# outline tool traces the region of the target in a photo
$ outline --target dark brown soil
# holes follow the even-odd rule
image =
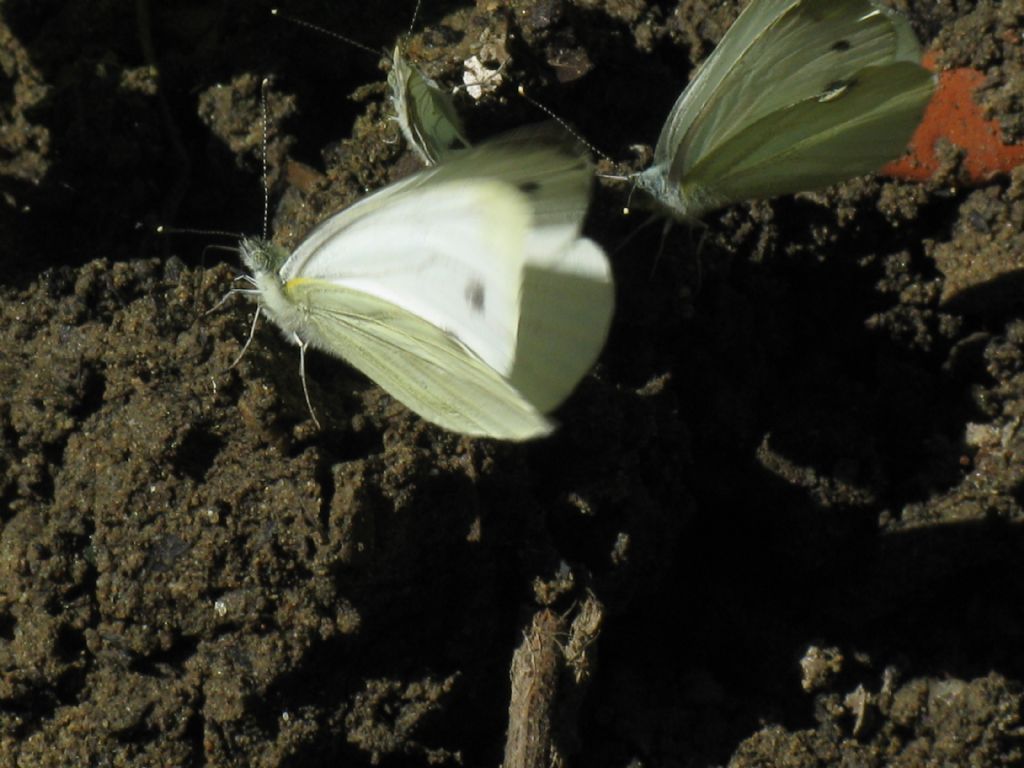
[[[373,57],[270,17],[271,3],[6,1],[0,7],[0,236],[4,245],[0,309],[0,766],[262,766],[575,765],[602,768],[697,766],[1007,766],[1024,764],[1024,525],[1024,170],[973,189],[957,183],[956,167],[926,186],[866,178],[817,193],[734,207],[709,218],[707,231],[641,232],[620,249],[638,222],[619,216],[627,190],[609,181],[597,188],[589,232],[613,253],[619,308],[602,362],[560,413],[555,437],[523,446],[462,439],[424,424],[344,363],[316,354],[307,361],[311,395],[325,429],[315,430],[303,400],[296,350],[265,324],[241,363],[229,369],[247,335],[252,306],[238,296],[211,312],[239,270],[236,255],[206,246],[236,239],[155,235],[158,223],[259,234],[261,218],[259,80],[272,75],[270,151],[275,240],[292,245],[322,215],[416,168],[384,106],[383,74]],[[444,83],[459,82],[462,62],[489,38],[508,48],[505,76],[564,116],[626,168],[640,166],[682,84],[734,18],[741,2],[616,0],[426,1],[409,54]],[[1020,136],[1024,13],[996,0],[899,0],[925,42],[940,40],[949,64],[977,66],[991,78],[985,98],[1011,135]],[[283,9],[383,49],[406,30],[412,2],[347,4],[295,0]],[[540,117],[508,84],[494,95],[458,101],[475,140]],[[547,755],[528,754],[538,739],[550,739]]]

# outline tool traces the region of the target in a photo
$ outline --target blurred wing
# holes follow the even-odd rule
[[[656,148],[654,163],[666,167],[670,183],[680,181],[700,162],[728,144],[736,134],[774,113],[805,101],[816,101],[856,76],[861,69],[904,61],[918,62],[921,50],[906,20],[870,0],[752,0],[724,37],[672,109]]]
[[[469,178],[492,179],[513,186],[529,199],[532,225],[541,229],[554,228],[575,235],[579,232],[588,206],[594,171],[587,155],[561,127],[551,123],[543,123],[514,130],[469,150],[456,152],[441,165],[431,170],[427,183],[441,183]]]
[[[402,57],[400,48],[396,47],[393,56],[392,68],[388,77],[392,101],[400,127],[409,145],[418,153],[425,164],[434,166],[455,149],[470,147],[463,126],[450,96],[441,89],[436,82]]]
[[[511,440],[525,440],[549,434],[555,426],[502,376],[484,363],[455,338],[404,309],[355,290],[322,281],[298,278],[285,285],[286,297],[308,311],[311,344],[343,358],[424,419],[457,433]]]
[[[546,266],[532,265],[525,269],[520,314],[519,338],[515,363],[509,377],[511,384],[541,412],[547,413],[563,402],[592,367],[604,348],[614,308],[614,288],[607,260],[602,250],[594,242],[584,238],[576,240],[559,258],[550,260]]]
[[[524,266],[535,263],[548,269],[561,262],[561,270],[587,269],[601,281],[610,283],[606,259],[578,261],[569,258],[587,207],[592,174],[588,159],[567,143],[563,134],[543,128],[521,130],[471,149],[458,152],[442,164],[423,171],[375,193],[323,222],[303,241],[279,272],[283,282],[300,277],[320,279],[365,292],[408,310],[458,338],[498,372],[508,375],[514,360]]]
[[[713,190],[715,206],[752,198],[761,198],[824,187],[834,182],[873,171],[901,154],[920,120],[934,86],[933,75],[916,64],[900,62],[885,66],[866,68],[829,96],[802,101],[771,114],[735,133],[728,142],[697,164],[683,181],[683,197],[689,188]]]
[[[403,186],[400,194],[391,194],[388,188],[368,197],[367,202],[383,193],[387,204],[375,205],[367,214],[353,217],[345,210],[318,227],[299,247],[281,270],[281,280],[314,279],[366,294],[399,307],[454,336],[495,370],[505,374],[512,368],[519,317],[519,296],[530,213],[520,193],[493,180],[468,178],[461,181]]]
[[[531,224],[526,238],[517,344],[514,365],[508,376],[514,387],[541,412],[548,412],[563,402],[595,363],[604,345],[614,309],[614,285],[608,261],[601,247],[580,235],[593,176],[588,158],[562,129],[548,123],[511,132],[470,153],[460,153],[458,159],[438,168],[437,178],[455,180],[469,171],[510,184],[522,193],[531,211]]]

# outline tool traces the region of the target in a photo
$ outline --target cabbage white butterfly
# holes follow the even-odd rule
[[[457,433],[522,441],[549,433],[555,426],[545,415],[565,400],[594,363],[605,342],[613,309],[614,291],[609,264],[600,246],[580,234],[593,171],[587,158],[545,130],[520,131],[457,154],[447,161],[375,192],[319,224],[291,254],[261,239],[242,239],[240,251],[260,307],[302,351],[314,346],[346,360],[423,418]]]
[[[652,167],[636,176],[636,184],[662,212],[678,220],[693,222],[710,210],[747,199],[762,198],[818,188],[877,169],[903,152],[934,89],[934,76],[918,64],[922,53],[907,20],[872,0],[751,0],[672,108],[656,145]]]
[[[392,58],[392,66],[388,76],[391,101],[401,130],[408,143],[417,153],[426,165],[434,165],[454,149],[470,147],[463,126],[450,95],[420,69],[402,56],[401,47],[396,45]]]
[[[470,147],[464,128],[456,110],[451,96],[417,66],[403,57],[400,43],[389,57],[391,66],[387,79],[390,99],[402,134],[426,165],[434,165],[453,149]],[[271,15],[331,37],[373,54],[379,54],[376,50],[360,42],[305,20],[289,16],[274,8]],[[418,15],[419,6],[417,2],[409,28],[410,34]]]

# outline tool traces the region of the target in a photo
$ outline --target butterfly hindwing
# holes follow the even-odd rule
[[[904,62],[865,69],[843,86],[841,92],[831,97],[801,101],[748,126],[732,137],[728,143],[696,166],[687,177],[685,183],[697,187],[712,186],[721,199],[731,202],[749,198],[759,198],[821,188],[841,179],[869,173],[887,163],[906,146],[921,117],[921,112],[933,89],[932,75],[919,66]]]
[[[446,429],[464,434],[520,440],[543,436],[553,429],[553,423],[528,401],[524,399],[506,379],[477,358],[455,338],[402,308],[374,298],[362,292],[315,280],[297,280],[287,285],[287,293],[295,303],[308,309],[310,323],[315,331],[314,345],[342,358],[365,374],[414,412]]]
[[[525,269],[516,362],[509,376],[510,382],[542,412],[547,412],[561,404],[593,365],[600,353],[608,332],[614,300],[614,289],[607,262],[601,249],[591,240],[581,239],[563,254],[561,263],[545,266],[529,266]]]
[[[864,68],[894,62],[898,54],[904,55],[897,29],[900,19],[880,10],[869,0],[800,0],[799,2],[773,3],[779,12],[754,34],[744,33],[741,39],[748,42],[724,68],[722,63],[736,45],[730,45],[715,62],[715,71],[724,70],[716,81],[713,71],[708,72],[708,84],[692,97],[696,110],[682,110],[689,115],[685,129],[674,126],[673,131],[685,149],[673,158],[670,176],[677,177],[728,141],[736,132],[772,113],[808,99],[816,99]],[[746,25],[763,22],[764,11],[752,16],[750,23],[745,16],[766,3],[755,0],[735,23]]]

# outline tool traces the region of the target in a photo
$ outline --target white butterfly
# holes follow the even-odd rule
[[[544,436],[555,427],[546,414],[562,403],[592,366],[604,345],[613,309],[614,291],[609,265],[601,247],[580,235],[593,173],[588,160],[547,130],[522,131],[468,150],[372,194],[318,225],[291,254],[263,240],[244,239],[240,249],[261,308],[300,348],[317,347],[349,362],[426,420],[458,433],[515,440]]]
[[[388,76],[391,102],[396,113],[396,119],[406,140],[426,165],[435,165],[452,151],[470,147],[462,124],[450,95],[420,69],[402,56],[400,46],[396,46],[392,58],[392,66]]]
[[[426,165],[434,165],[453,149],[470,147],[463,126],[450,95],[441,89],[438,83],[403,56],[400,42],[391,55],[383,54],[392,61],[388,77],[389,97],[396,114],[394,118],[399,124],[402,134]],[[271,10],[271,15],[338,40],[346,44],[376,55],[379,51],[356,40],[308,21],[288,15],[275,8]],[[409,28],[411,34],[419,12],[418,1]]]
[[[934,76],[919,65],[921,51],[907,20],[872,0],[751,0],[673,107],[658,139],[652,167],[637,176],[636,183],[665,215],[693,222],[710,210],[747,199],[762,198],[818,188],[877,169],[903,152],[934,89]]]

